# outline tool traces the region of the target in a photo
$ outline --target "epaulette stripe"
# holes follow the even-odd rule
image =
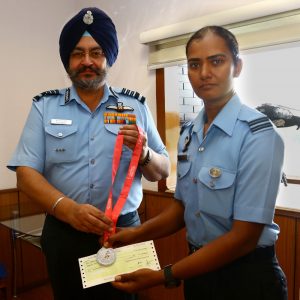
[[[57,95],[59,94],[59,90],[48,90],[50,91],[46,91],[39,94],[34,97],[33,96],[33,101],[36,102],[40,100],[43,96],[48,96]]]
[[[255,124],[269,121],[270,120],[266,117],[261,117],[261,118],[248,122],[248,123],[250,126],[255,125]]]
[[[269,122],[267,123],[262,124],[260,125],[254,126],[250,126],[250,128],[251,132],[255,132],[260,130],[263,129],[270,127],[273,127],[271,123]]]
[[[121,93],[121,94],[129,96],[134,98],[141,102],[143,105],[146,99],[145,97],[140,95],[141,94],[135,91],[132,91],[128,89],[124,88],[122,88],[121,92],[117,92],[120,93]]]
[[[141,99],[139,99],[141,103],[144,103],[146,99],[143,95],[142,97],[139,98]]]

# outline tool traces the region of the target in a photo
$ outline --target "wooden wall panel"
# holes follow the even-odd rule
[[[274,219],[275,223],[277,223],[280,227],[280,232],[279,237],[276,244],[276,251],[278,260],[281,266],[287,277],[288,281],[288,291],[289,295],[288,299],[293,300],[294,290],[294,285],[295,263],[295,257],[296,253],[295,252],[296,242],[295,238],[296,230],[296,219],[284,216],[278,215]]]
[[[45,210],[44,209],[34,202],[23,193],[21,192],[19,192],[20,214],[20,216],[26,216],[41,213]]]
[[[48,279],[48,275],[47,271],[45,258],[40,249],[33,245],[25,241],[21,241],[22,263],[23,286],[27,288],[38,284],[44,282]]]
[[[0,262],[4,264],[5,267],[7,272],[7,276],[8,280],[7,279],[8,287],[8,297],[10,300],[11,294],[11,286],[12,280],[11,280],[13,272],[12,255],[12,249],[10,241],[11,241],[10,236],[10,232],[7,228],[0,224]]]
[[[295,274],[295,280],[294,295],[294,299],[296,300],[300,300],[300,218],[297,219],[296,234],[296,249],[295,251],[296,255]]]
[[[18,191],[15,189],[9,189],[7,190],[0,190],[0,221],[6,220],[11,218],[12,216],[12,212],[14,211],[18,211],[19,204],[18,203]]]

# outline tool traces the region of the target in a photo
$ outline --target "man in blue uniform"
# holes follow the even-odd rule
[[[96,253],[100,249],[99,238],[105,231],[110,231],[113,225],[111,220],[104,213],[112,181],[112,161],[117,134],[123,135],[124,141],[120,163],[113,187],[113,199],[116,200],[121,192],[139,132],[137,126],[143,130],[143,146],[137,170],[126,202],[116,225],[122,227],[139,225],[137,210],[142,200],[142,188],[141,179],[142,175],[150,181],[156,181],[169,176],[169,161],[166,149],[160,138],[144,98],[136,92],[125,89],[114,89],[106,84],[106,74],[117,58],[118,52],[117,34],[112,20],[102,11],[96,8],[85,8],[64,25],[59,42],[61,59],[72,82],[72,87],[60,90],[51,90],[34,97],[32,107],[16,150],[8,165],[9,168],[17,172],[18,188],[43,207],[47,213],[41,241],[43,250],[46,256],[49,274],[53,289],[55,299],[126,299],[126,295],[108,285],[103,285],[83,290],[78,263],[78,258]]]

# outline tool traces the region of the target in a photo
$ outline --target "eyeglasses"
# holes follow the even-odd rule
[[[97,60],[103,57],[104,55],[104,53],[102,49],[91,49],[93,50],[86,51],[78,50],[74,50],[70,55],[71,58],[76,60],[80,60],[80,61],[86,57],[86,55],[88,55],[90,59]]]

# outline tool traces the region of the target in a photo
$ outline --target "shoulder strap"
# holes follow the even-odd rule
[[[46,96],[50,96],[57,95],[59,94],[59,90],[55,89],[57,90],[51,90],[43,92],[39,94],[32,98],[34,99],[31,99],[35,102],[38,102],[42,97]]]

